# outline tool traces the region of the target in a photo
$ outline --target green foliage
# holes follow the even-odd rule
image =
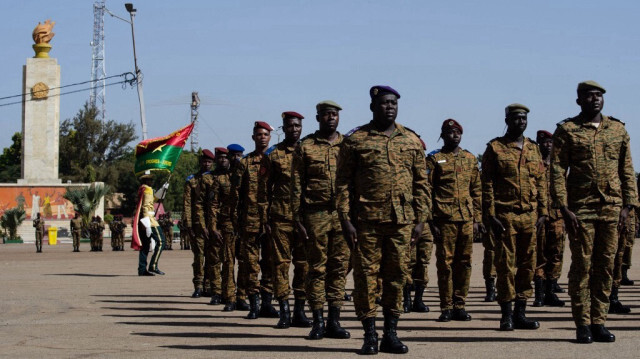
[[[9,148],[4,148],[3,152],[0,156],[0,182],[15,182],[21,177],[21,166],[22,136],[20,132],[16,132],[12,137],[13,144]]]
[[[17,236],[17,230],[18,228],[26,218],[26,213],[23,209],[17,208],[13,208],[5,211],[0,220],[0,226],[9,232],[9,240],[19,239]]]
[[[79,188],[71,188],[67,187],[66,192],[63,197],[72,203],[75,211],[81,215],[85,228],[89,222],[100,202],[101,198],[105,196],[109,192],[110,188],[109,186],[97,183],[90,186]]]
[[[134,123],[123,124],[110,120],[103,122],[97,119],[98,110],[86,102],[73,119],[63,120],[60,130],[60,176],[65,183],[68,179],[74,182],[90,182],[100,181],[118,189],[118,182],[121,173],[130,169],[123,165],[123,161],[132,161],[130,155],[133,150],[129,144],[136,139]]]
[[[114,217],[114,216],[109,213],[108,213],[104,215],[104,222],[108,224],[109,224],[113,221]]]

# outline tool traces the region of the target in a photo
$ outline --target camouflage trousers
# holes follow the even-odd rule
[[[629,242],[633,243],[635,235],[635,214],[630,210],[627,225],[627,229],[624,233],[619,233],[618,239],[617,249],[614,260],[613,278],[612,287],[619,288],[622,278],[622,269],[627,268],[624,261],[625,253],[630,252]]]
[[[537,256],[536,267],[534,277],[537,278],[556,280],[560,277],[563,263],[564,247],[565,238],[566,234],[563,219],[553,219],[545,225],[545,230],[539,235],[537,235],[537,246],[536,250]]]
[[[246,290],[248,277],[246,273],[246,267],[245,262],[241,254],[243,251],[243,243],[239,235],[235,234],[233,239],[235,244],[235,253],[234,253],[237,264],[238,270],[237,268],[236,295],[236,300],[242,300],[246,299],[247,294]]]
[[[495,237],[489,225],[486,225],[487,231],[483,235],[482,240],[483,250],[483,278],[486,280],[495,278],[497,276],[495,264],[496,252],[496,244]]]
[[[273,293],[273,270],[271,258],[273,253],[269,240],[264,240],[264,234],[252,232],[244,232],[241,238],[241,246],[239,255],[240,259],[238,264],[242,266],[238,276],[238,286],[240,286],[242,275],[242,284],[246,295],[258,294],[262,291],[268,293]]]
[[[209,291],[213,294],[221,294],[220,264],[221,264],[219,246],[214,246],[212,233],[209,234],[210,239],[205,239],[204,230],[196,228],[194,232],[195,236],[191,240],[191,249],[194,255],[193,268],[193,280],[194,288]]]
[[[114,250],[118,245],[118,235],[113,232],[111,232],[111,246]]]
[[[79,248],[80,243],[81,231],[74,231],[76,230],[72,231],[72,235],[73,247],[75,248]]]
[[[188,231],[180,229],[180,243],[181,249],[190,249],[190,241],[191,243],[189,236]]]
[[[428,267],[432,255],[434,240],[430,229],[428,225],[425,225],[422,235],[416,242],[411,245],[411,249],[406,253],[410,254],[407,280],[407,284],[424,287],[426,288],[429,282]]]
[[[356,224],[357,234],[357,244],[354,249],[353,255],[354,279],[354,304],[358,320],[375,317],[377,308],[375,301],[377,282],[378,276],[382,277],[382,291],[381,304],[384,310],[390,312],[394,317],[399,317],[402,312],[403,289],[407,278],[407,253],[409,249],[411,234],[414,224],[380,224],[361,221]]]
[[[164,230],[165,240],[165,249],[171,250],[172,249],[173,235],[173,227],[172,227],[167,230]]]
[[[223,237],[222,252],[221,286],[222,295],[222,299],[227,303],[235,302],[236,298],[236,287],[234,275],[235,259],[235,250],[236,240],[233,227],[231,221],[221,221],[218,225],[220,233]]]
[[[35,243],[37,250],[41,250],[42,246],[43,236],[44,238],[44,233],[42,232],[36,231],[35,238]]]
[[[336,210],[313,208],[315,209],[307,209],[304,215],[304,224],[308,237],[304,244],[304,248],[308,265],[308,271],[305,282],[305,291],[311,310],[322,309],[326,301],[331,306],[341,308],[343,304],[347,273],[351,251],[342,233],[342,229]]]
[[[632,251],[635,240],[636,234],[636,229],[635,210],[631,210],[629,214],[630,221],[628,227],[628,234],[626,238],[625,249],[622,258],[622,268],[630,268],[631,266]]]
[[[579,224],[578,232],[575,238],[570,237],[569,242],[572,260],[569,273],[569,283],[568,290],[571,300],[573,317],[576,325],[605,324],[609,307],[609,297],[611,290],[614,260],[619,241],[617,227],[617,221],[589,220],[578,218]]]
[[[495,263],[497,275],[496,283],[497,301],[501,303],[516,300],[525,300],[533,294],[532,283],[536,257],[536,235],[535,224],[537,216],[534,210],[529,212],[519,213],[510,212],[496,213],[496,215],[506,230],[500,235],[496,235],[496,259]]]
[[[308,268],[303,243],[295,233],[293,221],[281,220],[273,220],[271,223],[271,245],[273,249],[274,283],[274,297],[279,300],[288,299],[291,291],[291,287],[289,283],[289,270],[292,260],[294,265],[293,278],[292,287],[293,287],[295,299],[306,299],[304,286]]]
[[[440,221],[438,220],[433,223],[440,231],[440,237],[434,239],[436,247],[436,262],[440,300],[440,306],[442,310],[461,309],[465,307],[465,301],[468,294],[471,271],[473,243],[473,221],[460,222]]]

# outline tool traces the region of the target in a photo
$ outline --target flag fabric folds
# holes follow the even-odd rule
[[[137,177],[147,170],[163,170],[172,172],[189,137],[194,127],[194,122],[166,136],[144,140],[136,146],[134,171]]]

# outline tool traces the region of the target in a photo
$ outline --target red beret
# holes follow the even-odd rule
[[[420,138],[418,139],[420,140],[423,150],[425,150],[426,152],[427,146],[426,148],[426,143]]]
[[[445,131],[447,129],[452,128],[456,128],[460,131],[461,135],[463,133],[463,129],[462,127],[456,120],[452,119],[448,119],[444,121],[441,128],[441,131]]]
[[[552,139],[553,135],[549,132],[544,130],[539,130],[538,132],[537,130],[537,135],[536,139],[538,143],[539,142],[545,139]]]
[[[258,128],[262,128],[267,130],[269,131],[273,131],[273,129],[267,122],[261,121],[256,121],[254,125],[254,130]]]
[[[204,149],[202,152],[202,158],[206,158],[215,159],[215,157],[213,153],[209,150],[208,149]]]
[[[294,111],[287,111],[282,113],[282,118],[284,119],[290,117],[292,117],[300,119],[300,120],[304,119],[304,116]]]
[[[228,153],[228,149],[224,147],[216,147],[215,149],[215,153],[218,154],[226,154]]]

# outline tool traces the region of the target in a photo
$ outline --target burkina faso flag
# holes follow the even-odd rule
[[[193,129],[195,123],[191,123],[167,136],[144,140],[136,146],[135,159],[135,172],[136,176],[140,175],[147,170],[163,170],[172,172]]]

